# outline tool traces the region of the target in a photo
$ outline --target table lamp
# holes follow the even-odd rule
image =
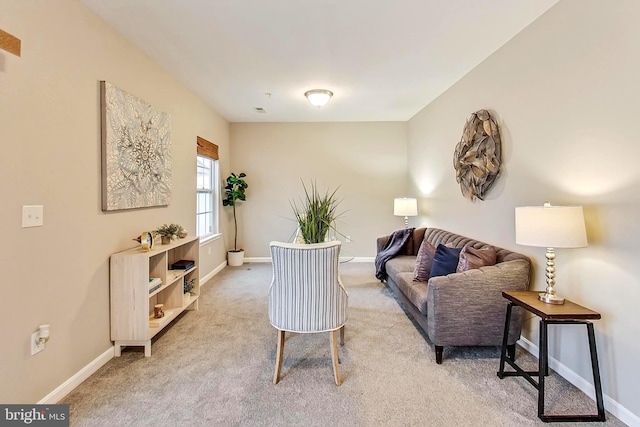
[[[558,297],[555,290],[555,255],[554,248],[574,248],[587,246],[587,239],[582,206],[553,206],[547,202],[542,206],[515,207],[515,221],[516,243],[521,245],[541,247],[546,247],[546,279],[547,287],[545,292],[539,294],[538,300],[551,304],[564,304],[564,298]]]
[[[417,199],[413,198],[394,198],[394,216],[404,216],[405,222],[405,228],[408,228],[408,216],[417,216]]]

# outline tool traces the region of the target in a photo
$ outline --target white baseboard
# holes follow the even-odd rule
[[[583,378],[553,357],[549,356],[549,367],[586,394],[595,402],[595,386]],[[603,397],[605,409],[617,418],[629,426],[640,427],[640,417],[634,414],[616,401],[611,398],[607,394],[603,393]],[[538,359],[539,347],[522,336],[517,343]]]
[[[99,369],[114,357],[114,347],[112,346],[104,352],[54,390],[37,403],[40,404],[56,404]]]
[[[271,262],[271,258],[269,257],[245,257],[244,261],[247,263],[269,263]]]
[[[363,263],[373,263],[375,259],[375,257],[353,257],[350,261],[350,262]]]
[[[209,273],[200,279],[200,287],[202,287],[213,277],[227,266],[227,262],[225,261],[220,264],[213,270]]]

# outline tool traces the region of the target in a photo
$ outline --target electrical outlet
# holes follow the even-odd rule
[[[349,236],[345,236],[346,238],[346,243],[351,243],[351,237]]]
[[[46,343],[39,343],[39,331],[36,332],[32,334],[31,335],[31,355],[34,355],[40,352],[45,349]]]
[[[211,248],[209,245],[208,250],[208,255],[211,255],[212,251],[211,253]]]
[[[33,227],[43,226],[43,205],[26,205],[22,207],[22,228]]]

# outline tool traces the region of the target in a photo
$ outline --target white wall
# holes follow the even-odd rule
[[[546,200],[556,204],[584,204],[590,246],[585,249],[557,250],[557,291],[564,296],[601,313],[603,319],[595,322],[603,386],[609,407],[616,402],[631,413],[628,418],[640,423],[640,402],[635,391],[640,380],[638,364],[640,325],[637,319],[637,304],[640,299],[640,228],[637,219],[640,209],[640,169],[637,164],[640,153],[637,128],[640,93],[640,2],[627,1],[563,0],[409,121],[409,169],[412,191],[420,200],[423,224],[440,227],[530,255],[538,263],[532,288],[544,290],[544,248],[516,246],[514,235],[514,207],[525,205],[540,205]],[[502,174],[485,201],[470,202],[461,195],[452,164],[454,147],[460,139],[465,121],[471,113],[483,108],[490,110],[498,120],[501,129],[504,165]],[[551,327],[550,354],[570,370],[592,384],[585,327]],[[537,344],[537,322],[527,325],[525,336]]]
[[[303,183],[308,187],[314,180],[320,189],[335,190],[339,185],[338,196],[343,199],[340,207],[344,214],[338,225],[338,231],[351,237],[352,243],[343,243],[342,256],[375,257],[375,238],[402,227],[403,219],[393,216],[393,198],[403,196],[406,188],[407,155],[406,150],[406,122],[358,122],[352,123],[231,123],[232,157],[232,169],[236,172],[246,172],[249,186],[246,202],[237,207],[240,225],[238,244],[245,249],[247,257],[269,257],[269,241],[274,240],[288,241],[297,228],[290,203],[304,196]],[[228,216],[231,212],[231,208],[225,208]]]
[[[177,222],[193,232],[195,228],[195,176],[196,136],[201,136],[220,145],[222,169],[229,170],[229,123],[106,25],[78,1],[0,0],[0,28],[23,40],[21,58],[0,50],[0,221],[3,225],[3,243],[0,247],[2,320],[0,326],[0,403],[36,403],[111,347],[109,327],[109,257],[111,253],[134,246],[133,238],[166,222]],[[106,213],[101,211],[101,178],[99,80],[106,80],[172,116],[173,198],[171,206]],[[44,204],[44,227],[21,229],[21,208],[29,204]],[[42,322],[51,324],[51,338],[43,352],[30,357],[29,336]],[[224,240],[220,239],[212,244],[211,265],[219,265],[225,258]]]

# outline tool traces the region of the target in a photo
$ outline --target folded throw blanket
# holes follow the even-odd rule
[[[398,254],[404,246],[413,232],[414,228],[407,228],[395,231],[394,231],[383,249],[377,254],[374,262],[376,270],[375,277],[380,280],[384,280],[387,278],[386,267],[386,262]]]

